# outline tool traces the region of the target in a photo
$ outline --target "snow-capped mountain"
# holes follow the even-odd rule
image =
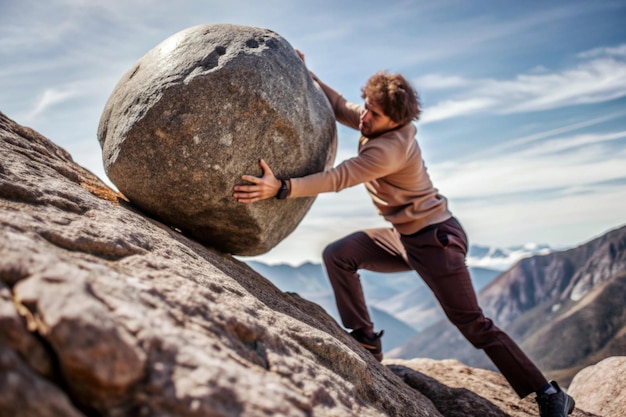
[[[483,288],[478,294],[481,307],[487,316],[519,343],[526,352],[548,376],[557,377],[565,383],[580,369],[606,357],[626,354],[626,311],[623,306],[626,295],[626,226],[621,226],[575,248],[522,258]],[[424,330],[416,337],[394,351],[386,352],[386,357],[411,358],[418,356],[436,359],[453,358],[473,367],[494,368],[483,353],[471,346],[447,320],[443,319]]]
[[[467,257],[467,264],[471,267],[478,267],[495,270],[502,271],[506,270],[521,259],[536,255],[544,255],[554,251],[549,245],[543,244],[527,243],[527,244],[501,248],[487,246],[471,245]]]

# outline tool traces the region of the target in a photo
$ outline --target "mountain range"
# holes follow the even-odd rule
[[[520,260],[489,283],[478,294],[480,303],[486,315],[507,332],[548,375],[565,383],[571,380],[577,371],[606,357],[626,354],[626,310],[623,303],[626,298],[626,226],[611,231],[576,248],[528,257]],[[408,342],[386,353],[387,357],[403,358],[426,357],[436,359],[455,358],[470,366],[494,369],[483,353],[474,349],[447,320],[440,320],[422,331]]]

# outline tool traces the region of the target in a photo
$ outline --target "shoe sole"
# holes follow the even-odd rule
[[[358,341],[359,344],[363,347],[368,350],[374,350],[378,348],[376,347],[378,346],[372,345]]]
[[[358,342],[360,345],[373,355],[375,359],[379,362],[381,362],[383,359],[383,354],[381,353],[374,353],[372,350],[372,349],[376,349],[378,347],[374,346],[362,343],[363,342]]]
[[[575,407],[575,400],[571,397],[568,396],[568,400],[570,403],[567,413],[568,415],[572,413]]]

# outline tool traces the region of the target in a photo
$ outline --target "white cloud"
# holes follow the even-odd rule
[[[514,195],[528,194],[540,199],[552,199],[581,187],[589,188],[599,183],[614,180],[626,180],[626,150],[616,150],[610,146],[610,142],[626,138],[626,131],[620,131],[604,134],[588,134],[557,138],[545,143],[538,143],[528,149],[494,158],[475,159],[434,164],[429,167],[435,181],[444,193],[451,198],[476,200],[496,198],[509,198]],[[560,152],[559,156],[555,158],[555,152]]]
[[[578,57],[583,59],[596,57],[601,56],[619,56],[626,57],[626,44],[622,44],[615,47],[601,47],[592,49],[578,54]]]
[[[510,80],[497,80],[493,79],[473,80],[455,76],[449,77],[433,74],[419,79],[422,89],[431,89],[427,81],[433,81],[433,89],[441,89],[443,85],[455,83],[457,87],[468,86],[452,98],[443,100],[432,107],[425,107],[422,123],[432,122],[480,113],[505,114],[540,111],[576,105],[605,102],[626,96],[626,61],[613,58],[600,58],[583,62],[572,68],[559,72],[549,72],[522,74]]]
[[[570,150],[574,150],[583,147],[594,145],[626,138],[626,131],[621,131],[602,134],[584,134],[549,140],[526,149],[518,154],[524,157],[534,158],[540,156],[549,158],[555,154]],[[623,173],[626,174],[626,166]]]
[[[27,123],[36,118],[51,107],[75,97],[80,93],[73,87],[68,87],[64,89],[50,88],[45,90],[38,99],[33,108],[25,118]]]
[[[422,124],[432,122],[473,114],[493,109],[496,103],[493,98],[487,97],[477,97],[460,100],[452,100],[441,102],[431,107],[425,107],[423,114],[420,119]]]
[[[485,200],[479,205],[480,200],[463,201],[451,200],[451,206],[468,232],[471,243],[506,246],[523,242],[547,243],[554,247],[572,247],[590,240],[609,230],[624,224],[623,212],[618,209],[626,199],[626,187],[595,187],[586,193],[575,193],[563,195],[554,200],[535,198],[531,196],[511,196],[511,198],[495,201]]]
[[[506,151],[511,152],[522,147],[527,147],[529,144],[562,134],[597,125],[618,118],[623,118],[624,112],[615,112],[591,119],[586,119],[582,121],[535,133],[507,141],[507,142],[479,150],[475,153],[467,155],[464,159],[470,159],[492,157],[496,156]]]
[[[472,84],[472,81],[459,76],[447,76],[439,74],[428,74],[428,75],[415,79],[414,82],[419,92],[421,84],[425,86],[430,90],[441,89],[446,89],[462,87],[466,87]]]
[[[536,75],[521,75],[512,83],[506,83],[497,82],[492,85],[485,86],[486,89],[490,88],[501,89],[506,95],[507,93],[519,98],[508,106],[504,103],[501,113],[513,113],[544,110],[580,104],[598,103],[615,99],[626,96],[626,62],[612,59],[600,59],[584,63],[573,69],[560,73]]]

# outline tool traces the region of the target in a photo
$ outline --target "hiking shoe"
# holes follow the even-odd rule
[[[384,335],[384,329],[377,333],[375,333],[371,336],[367,334],[361,329],[357,329],[350,332],[350,335],[363,347],[367,350],[380,362],[383,358],[381,337]]]
[[[557,390],[557,394],[542,394],[537,396],[536,400],[540,410],[540,417],[565,417],[573,411],[575,406],[575,402],[573,398],[561,390],[561,389],[555,381],[550,381],[550,384]]]

